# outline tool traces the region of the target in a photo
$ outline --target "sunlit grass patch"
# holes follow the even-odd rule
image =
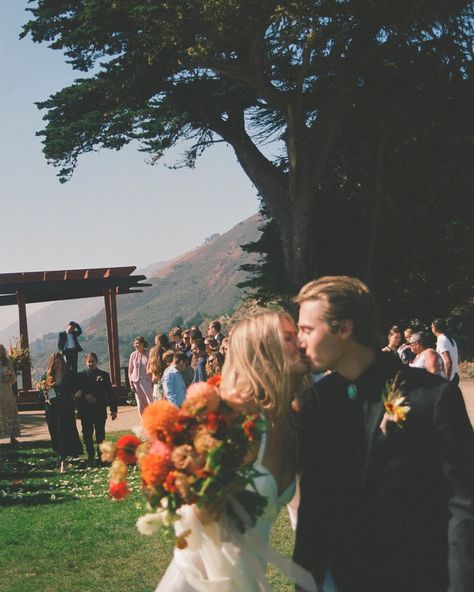
[[[148,537],[139,534],[135,526],[137,518],[145,512],[145,503],[141,494],[138,472],[131,468],[128,480],[132,494],[121,503],[108,497],[108,467],[89,468],[83,459],[72,459],[65,474],[59,474],[56,456],[51,450],[49,442],[34,442],[29,444],[23,443],[16,451],[3,444],[0,449],[0,592],[30,592],[35,589],[44,592],[115,592],[119,591],[153,592],[171,558],[172,547],[160,534]],[[285,509],[274,528],[272,544],[287,555],[291,552],[293,535],[290,529]],[[274,591],[286,592],[293,588],[274,571],[270,571]],[[118,439],[124,432],[107,435],[111,439]]]

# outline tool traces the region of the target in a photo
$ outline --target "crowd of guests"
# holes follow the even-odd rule
[[[398,326],[392,326],[387,335],[388,343],[381,351],[388,351],[399,357],[404,364],[408,364],[413,367],[424,369],[433,374],[439,375],[457,385],[459,384],[459,356],[456,342],[449,334],[446,319],[438,318],[431,323],[431,332],[425,331],[416,332],[410,327],[406,328],[402,333]]]
[[[181,406],[185,397],[187,387],[192,383],[204,381],[213,376],[221,373],[228,345],[228,338],[222,334],[220,321],[215,320],[208,323],[206,338],[197,326],[186,329],[176,326],[167,333],[160,333],[155,338],[155,345],[147,351],[148,344],[145,338],[141,336],[136,337],[133,344],[134,350],[130,356],[128,374],[131,388],[135,396],[140,416],[151,401],[165,398],[177,406]]]
[[[98,357],[93,351],[85,355],[85,370],[78,372],[77,364],[78,354],[82,349],[77,339],[82,332],[78,323],[71,321],[58,338],[58,350],[49,357],[47,369],[42,379],[46,419],[53,449],[57,452],[60,470],[64,472],[66,457],[82,455],[83,449],[76,426],[76,413],[81,422],[82,433],[89,464],[101,463],[99,444],[105,439],[105,425],[109,408],[112,421],[117,417],[117,406],[109,375],[98,368]],[[155,400],[166,399],[177,406],[182,406],[188,385],[221,374],[230,340],[222,334],[220,321],[214,320],[208,324],[206,337],[196,325],[189,328],[173,327],[169,332],[156,335],[153,346],[149,349],[145,337],[137,336],[133,343],[134,350],[130,355],[128,373],[131,389],[134,393],[140,417],[148,404]],[[387,344],[383,349],[400,358],[406,364],[444,377],[457,385],[459,381],[457,345],[450,335],[445,319],[435,319],[431,325],[431,333],[406,328],[403,333],[396,325],[389,330]],[[17,381],[5,348],[0,344],[0,437],[9,437],[12,445],[16,445],[20,432],[20,424],[12,385]]]

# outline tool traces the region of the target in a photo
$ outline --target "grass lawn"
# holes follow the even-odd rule
[[[0,592],[118,592],[153,592],[172,555],[172,547],[158,535],[147,537],[139,534],[135,527],[136,519],[144,513],[145,505],[140,493],[138,475],[129,480],[133,493],[123,502],[112,500],[107,495],[108,468],[88,468],[82,460],[73,461],[65,475],[58,474],[55,456],[47,442],[22,443],[16,451],[5,445],[0,446]],[[285,508],[273,528],[272,545],[284,554],[290,555],[293,544],[293,536]],[[270,567],[269,576],[274,590],[281,592],[293,591],[291,584]],[[122,433],[108,434],[110,440],[119,437]]]

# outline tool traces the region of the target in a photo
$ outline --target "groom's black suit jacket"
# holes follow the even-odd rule
[[[468,418],[461,392],[452,384],[422,370],[404,367],[392,354],[378,354],[373,365],[356,381],[357,401],[352,401],[347,395],[348,381],[336,374],[329,375],[317,384],[301,413],[301,432],[302,464],[301,493],[294,559],[313,573],[317,582],[321,582],[329,566],[340,592],[474,592],[474,434]],[[386,382],[394,377],[400,370],[406,383],[403,389],[411,408],[402,429],[390,421],[386,435],[379,428],[384,412],[381,396]]]

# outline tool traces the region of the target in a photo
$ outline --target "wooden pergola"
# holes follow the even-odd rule
[[[121,387],[117,310],[116,298],[117,294],[127,294],[143,292],[142,288],[150,286],[141,282],[147,278],[143,275],[131,275],[136,269],[135,265],[127,267],[117,267],[13,273],[0,274],[0,306],[13,305],[18,305],[19,317],[19,328],[22,347],[29,347],[26,304],[42,302],[58,301],[103,296],[105,305],[106,321],[111,380],[114,387]],[[23,390],[28,391],[32,389],[31,367],[22,372]]]

